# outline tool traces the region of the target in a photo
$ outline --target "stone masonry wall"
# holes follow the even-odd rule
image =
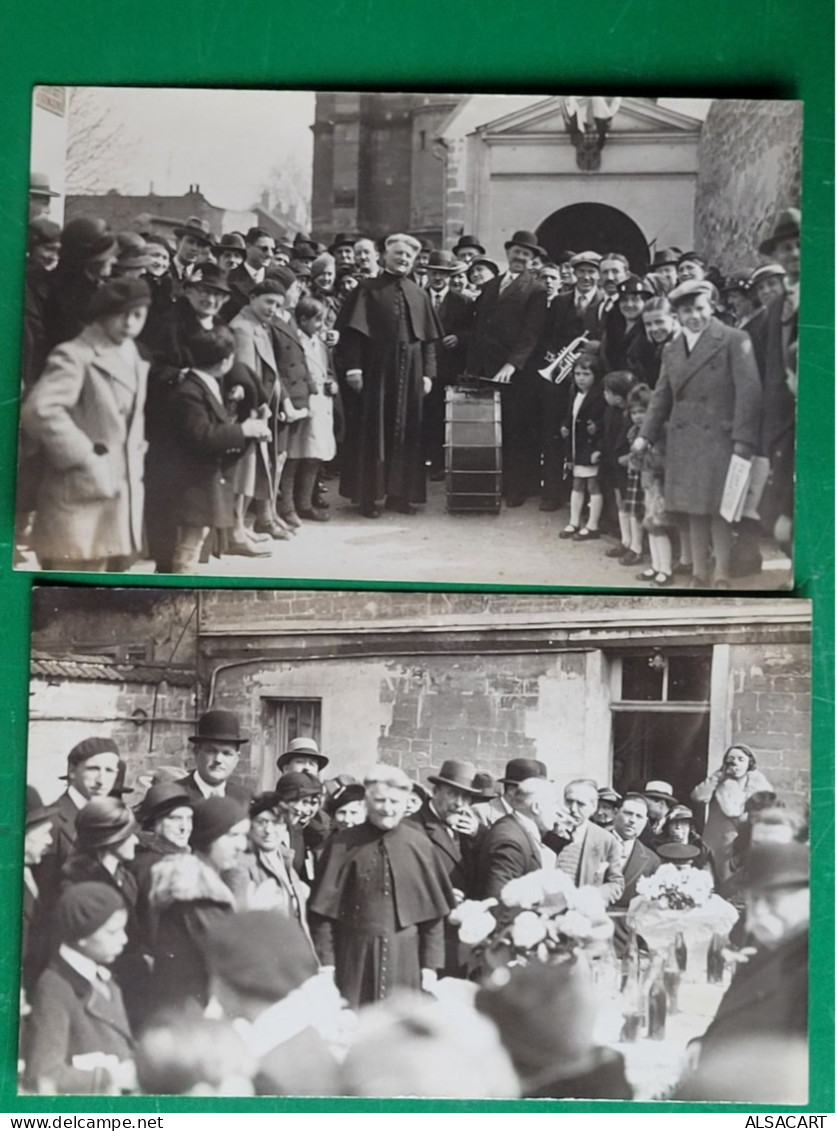
[[[800,205],[802,126],[802,102],[716,100],[712,104],[703,127],[699,149],[699,167],[695,203],[695,247],[725,273],[757,266],[766,261],[758,252],[758,246],[771,232],[775,215],[783,208]]]

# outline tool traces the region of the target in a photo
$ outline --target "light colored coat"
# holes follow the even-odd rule
[[[230,321],[229,328],[234,334],[236,359],[246,365],[259,380],[262,386],[265,399],[270,402],[280,397],[280,391],[276,388],[278,379],[278,368],[271,333],[268,327],[258,319],[250,307],[246,306]]]
[[[745,443],[757,449],[760,437],[762,392],[750,336],[712,319],[690,355],[686,351],[684,335],[664,346],[659,380],[641,430],[641,436],[653,443],[661,438],[664,424],[668,421],[665,476],[665,504],[668,511],[700,515],[718,515],[734,443]]]
[[[118,348],[95,323],[51,352],[43,374],[33,387],[22,408],[21,422],[28,435],[40,444],[45,456],[44,474],[38,498],[32,545],[40,559],[75,562],[136,555],[142,544],[143,480],[145,451],[144,416],[148,367],[132,341]]]

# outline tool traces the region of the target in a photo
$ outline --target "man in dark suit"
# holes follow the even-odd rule
[[[437,343],[437,376],[432,389],[424,404],[424,453],[431,481],[444,479],[445,399],[447,387],[455,385],[464,371],[474,313],[474,304],[460,294],[454,293],[450,285],[451,279],[467,271],[467,265],[458,261],[449,250],[430,252],[427,268],[428,283],[427,290],[445,336]]]
[[[264,281],[266,270],[272,261],[275,250],[275,242],[272,236],[263,229],[255,227],[248,230],[245,237],[245,259],[241,265],[229,271],[228,278],[231,294],[221,310],[221,318],[228,323],[249,303],[250,294],[255,287]]]
[[[197,801],[213,797],[227,797],[247,805],[250,796],[248,791],[230,780],[238,764],[241,746],[248,742],[248,736],[241,732],[238,717],[232,712],[221,709],[214,709],[206,712],[199,718],[196,733],[188,737],[193,746],[193,753],[196,769],[177,781],[191,799]]]
[[[34,872],[51,845],[53,836],[52,818],[54,814],[54,807],[45,807],[37,790],[27,785],[24,850],[23,921],[21,953],[21,982],[24,993],[30,996],[40,975],[49,960],[51,945],[48,929],[48,916],[52,909],[45,906]]]
[[[810,899],[808,846],[796,842],[755,845],[750,852],[742,875],[746,896],[746,925],[757,946],[743,954],[744,958],[696,1050],[699,1054],[697,1078],[717,1069],[755,1038],[770,1038],[782,1042],[788,1053],[794,1052],[794,1040],[804,1047],[808,1034],[808,990]],[[740,1094],[727,1098],[750,1102],[759,1101],[760,1081],[744,1077]]]
[[[109,795],[116,784],[120,758],[117,744],[110,738],[92,737],[82,740],[73,747],[67,757],[66,789],[51,808],[52,835],[50,844],[35,869],[34,878],[45,906],[52,906],[58,894],[62,869],[73,852],[76,840],[76,819],[79,812],[92,799]]]
[[[472,802],[482,798],[480,791],[474,787],[475,767],[470,763],[454,760],[446,760],[438,774],[427,777],[433,788],[432,795],[410,819],[423,828],[435,848],[437,855],[451,882],[457,902],[470,898],[475,884],[475,873],[479,843],[484,831],[471,807]],[[445,922],[445,972],[450,976],[458,976],[462,971],[462,958],[457,929]]]
[[[205,254],[214,245],[208,222],[198,217],[192,216],[187,219],[183,225],[173,228],[177,241],[176,249],[168,270],[172,280],[172,293],[176,299],[182,294],[184,286]]]
[[[517,231],[505,245],[508,264],[505,272],[485,285],[475,303],[474,325],[468,352],[468,372],[494,381],[501,387],[504,475],[504,492],[508,506],[519,506],[539,488],[540,428],[537,409],[539,389],[529,365],[542,331],[546,316],[541,285],[529,270],[532,261],[540,251],[536,236],[531,232]]]
[[[492,824],[483,837],[479,848],[476,872],[475,897],[480,899],[492,897],[497,898],[507,882],[540,869],[544,866],[543,837],[550,834],[555,825],[558,811],[558,800],[554,784],[543,778],[530,778],[519,783],[511,800],[513,812]]]
[[[652,874],[660,865],[660,858],[639,839],[648,821],[648,802],[642,794],[630,793],[624,797],[615,814],[612,833],[618,846],[622,862],[624,881],[624,888],[620,897],[611,905],[612,909],[625,910],[636,895],[637,882],[641,877]],[[625,922],[624,914],[616,914],[614,918],[614,944],[618,957],[626,952],[630,934]]]

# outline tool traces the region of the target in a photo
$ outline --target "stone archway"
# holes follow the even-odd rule
[[[603,254],[610,252],[620,252],[628,258],[632,271],[641,275],[647,271],[649,264],[649,254],[647,241],[639,226],[627,215],[614,207],[598,203],[587,202],[569,205],[554,212],[537,227],[538,242],[553,256],[571,248],[574,252],[593,251]]]

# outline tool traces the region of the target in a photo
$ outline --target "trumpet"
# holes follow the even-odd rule
[[[578,336],[560,350],[553,360],[547,365],[537,371],[544,379],[556,385],[561,384],[571,373],[578,357],[581,353],[585,342],[589,340],[589,333],[585,331],[582,335]]]

